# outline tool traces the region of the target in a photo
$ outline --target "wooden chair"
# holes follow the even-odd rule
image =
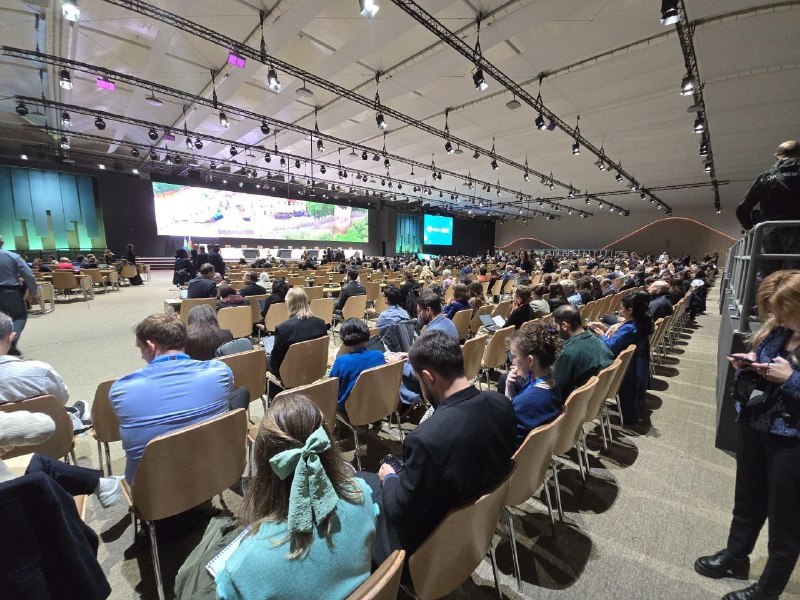
[[[280,367],[279,377],[271,372],[266,372],[267,379],[284,389],[290,389],[312,383],[324,377],[327,367],[329,337],[326,335],[319,338],[291,344]]]
[[[252,324],[254,325],[262,321],[261,310],[260,306],[259,301],[264,301],[268,298],[268,294],[259,294],[257,295],[248,296],[247,299],[250,303]]]
[[[310,302],[311,300],[317,299],[321,299],[324,297],[323,290],[323,286],[313,286],[309,287],[305,287],[303,288]]]
[[[346,414],[338,411],[337,416],[338,420],[352,432],[354,439],[357,470],[361,470],[360,449],[356,427],[371,424],[390,416],[394,413],[397,417],[398,429],[403,442],[403,432],[398,411],[399,390],[403,372],[403,361],[397,361],[368,369],[361,372],[346,402]]]
[[[8,413],[19,411],[25,411],[46,414],[55,422],[55,432],[44,442],[37,445],[12,447],[0,455],[2,459],[11,458],[26,454],[41,453],[56,459],[60,459],[70,456],[73,464],[77,464],[74,452],[74,435],[72,421],[62,404],[53,395],[44,395],[20,401],[0,404],[0,411]]]
[[[443,298],[443,304],[445,304],[452,300],[454,296],[454,290],[453,285],[450,285],[444,293]]]
[[[335,299],[331,298],[318,298],[310,301],[310,309],[313,314],[324,321],[326,325],[332,325]]]
[[[489,372],[492,369],[504,367],[507,362],[508,340],[515,330],[514,325],[497,330],[488,342],[485,348],[481,362],[481,369],[486,378],[486,383],[488,388],[490,383]]]
[[[503,283],[502,279],[498,279],[492,285],[490,291],[489,289],[489,294],[493,297],[499,297],[501,288]]]
[[[482,358],[489,336],[484,334],[466,341],[462,348],[464,363],[465,376],[471,383],[477,378],[480,370]]]
[[[384,296],[382,294],[374,303],[372,307],[366,309],[367,319],[377,319],[381,312],[382,312],[388,308],[388,305]]]
[[[405,550],[395,550],[370,576],[367,580],[348,596],[346,600],[396,600],[399,590],[402,568],[405,558]]]
[[[229,329],[235,338],[249,338],[252,332],[253,325],[252,320],[252,308],[248,305],[246,306],[225,307],[218,311],[217,315],[219,327],[223,329]]]
[[[290,287],[305,287],[305,276],[293,276],[288,278],[287,283]]]
[[[509,475],[493,490],[468,505],[450,512],[425,541],[409,558],[409,569],[414,590],[414,596],[422,600],[442,598],[456,589],[466,580],[489,552],[496,586],[499,594],[500,588],[492,539],[504,504],[506,500],[512,475]]]
[[[138,271],[136,265],[125,265],[120,269],[119,276],[120,280],[127,279],[130,286],[130,279],[134,278],[138,275]]]
[[[510,484],[507,498],[505,502],[509,528],[513,563],[519,591],[521,591],[521,577],[515,537],[515,532],[512,514],[508,507],[521,505],[533,496],[544,485],[543,490],[550,519],[553,526],[555,522],[552,509],[552,503],[547,482],[547,475],[552,459],[554,447],[559,434],[559,428],[563,418],[563,414],[550,423],[539,427],[529,432],[525,439],[513,456],[515,471]]]
[[[625,350],[621,351],[617,357],[621,362],[609,387],[606,397],[606,402],[603,409],[609,441],[613,440],[608,407],[608,401],[614,403],[618,412],[620,427],[623,427],[621,407],[618,394],[628,368],[635,352],[636,346],[631,343]]]
[[[273,402],[283,397],[300,395],[305,396],[311,400],[320,410],[326,423],[332,432],[335,429],[337,418],[336,419],[339,378],[337,377],[322,379],[314,383],[293,388],[277,394],[273,400]]]
[[[458,333],[459,341],[467,339],[469,332],[469,327],[472,315],[472,308],[468,308],[459,311],[454,314],[452,320]]]
[[[145,448],[133,482],[122,481],[123,491],[130,509],[136,535],[137,519],[144,521],[149,533],[151,555],[159,600],[165,600],[155,525],[154,521],[173,516],[195,507],[239,482],[246,463],[247,420],[244,410],[239,409],[198,424],[183,428],[152,439]]]
[[[181,300],[179,315],[181,320],[184,324],[188,324],[188,317],[190,310],[196,306],[204,304],[209,306],[216,311],[216,298],[202,298],[190,299],[186,298],[186,299]]]
[[[263,349],[259,347],[253,350],[216,358],[218,360],[228,365],[234,376],[234,386],[247,388],[250,395],[250,402],[261,399],[265,411],[266,403],[264,398],[266,391],[266,376],[267,370],[266,355]]]
[[[52,285],[54,289],[69,298],[75,290],[81,290],[81,286],[78,278],[73,272],[66,270],[54,270],[52,276]],[[84,298],[88,300],[88,298],[84,292]]]
[[[609,366],[599,371],[597,375],[598,381],[593,394],[587,406],[587,411],[584,420],[585,423],[592,423],[601,418],[601,416],[610,387],[613,382],[617,370],[621,364],[621,360],[617,357]],[[585,440],[585,431],[582,431],[581,436],[583,444],[585,461],[588,468],[588,453]],[[604,449],[608,449],[606,431],[601,422],[601,427]]]
[[[112,267],[107,275],[109,284],[113,291],[119,291],[120,287],[119,279],[119,275],[116,269]]]
[[[102,289],[103,293],[107,291],[108,282],[108,278],[101,273],[99,268],[95,269],[82,269],[81,272],[82,275],[87,275],[91,277],[92,284],[94,288],[98,290]]]
[[[109,395],[110,389],[115,380],[110,380],[99,383],[96,389],[91,409],[92,428],[90,432],[95,441],[96,439],[100,469],[109,476],[113,474],[110,453],[109,443],[121,441],[120,426],[118,418],[110,401]],[[105,468],[103,453],[101,447],[105,448]]]
[[[38,284],[37,289],[38,300],[42,315],[43,314],[55,311],[55,296],[54,289],[51,283],[43,282]],[[46,309],[46,305],[49,301],[50,307],[49,311]]]
[[[364,319],[366,310],[367,296],[364,294],[350,297],[346,301],[342,309],[342,315],[341,322],[350,318]]]
[[[500,315],[505,320],[507,320],[511,313],[512,309],[512,300],[505,300],[498,303],[494,308],[494,312],[492,313],[492,317]]]
[[[491,304],[485,304],[480,306],[471,319],[469,325],[469,331],[472,336],[476,335],[478,331],[482,325],[480,318],[481,315],[491,315],[493,310],[495,309],[495,306]]]
[[[270,305],[265,316],[264,325],[264,329],[269,333],[274,333],[277,325],[289,319],[288,307],[284,301],[280,303],[275,303]]]
[[[378,281],[368,281],[364,283],[367,298],[367,302],[369,306],[374,306],[378,300],[382,296],[380,284]]]
[[[578,444],[583,428],[585,414],[598,380],[597,376],[593,376],[582,386],[571,393],[566,402],[563,414],[563,420],[558,429],[559,433],[553,451],[553,457],[565,454]],[[558,468],[554,457],[551,464],[555,486],[559,517],[562,522],[564,517],[558,480]],[[578,460],[578,465],[581,477],[584,482],[586,477],[583,470],[583,456],[579,448],[577,452]]]

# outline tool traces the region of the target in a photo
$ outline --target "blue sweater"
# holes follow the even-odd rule
[[[453,319],[454,315],[461,310],[471,308],[468,302],[464,301],[454,301],[449,304],[445,305],[442,310],[442,314],[445,314],[448,319]]]
[[[362,504],[352,504],[340,498],[335,511],[335,522],[330,545],[318,529],[314,531],[313,540],[306,554],[298,558],[288,560],[289,548],[286,522],[263,522],[256,534],[246,538],[228,560],[223,570],[218,573],[216,580],[217,598],[224,600],[304,600],[318,598],[329,600],[343,600],[368,578],[370,572],[375,524],[378,508],[372,501],[370,489],[362,479],[354,478],[363,495]]]
[[[604,335],[600,338],[612,352],[616,356],[632,344],[636,345],[640,338],[639,332],[635,323],[631,321],[623,323],[611,337]]]
[[[385,364],[384,354],[376,350],[367,350],[363,349],[359,351],[341,355],[336,358],[330,372],[330,377],[339,377],[339,385],[337,407],[340,410],[345,410],[345,403],[356,382],[357,379],[361,372],[367,369]]]
[[[512,404],[517,418],[517,444],[520,446],[530,431],[553,420],[563,412],[563,406],[557,390],[550,388],[545,381],[528,382],[520,392],[516,394],[512,400]]]

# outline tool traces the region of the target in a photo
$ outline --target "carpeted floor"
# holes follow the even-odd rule
[[[576,467],[565,469],[560,479],[567,519],[552,531],[543,504],[534,499],[514,513],[523,581],[523,593],[516,590],[506,523],[499,525],[495,538],[503,596],[510,598],[625,600],[652,599],[719,599],[725,592],[745,586],[733,580],[712,581],[696,575],[691,565],[697,556],[725,546],[733,495],[735,464],[731,457],[714,448],[716,344],[719,316],[703,315],[659,371],[648,399],[649,418],[634,431],[616,431],[613,445],[604,453],[598,435],[589,435],[592,473],[584,488]],[[128,373],[142,365],[131,330],[142,317],[163,310],[163,299],[176,296],[170,285],[171,274],[156,271],[150,283],[100,295],[90,302],[59,303],[54,313],[31,318],[19,345],[27,357],[49,362],[63,375],[73,400],[92,400],[97,383]],[[112,599],[156,598],[148,546],[141,537],[136,543],[124,501],[104,511],[95,498],[90,498],[87,521],[101,536],[99,559],[112,586]],[[219,510],[237,511],[241,498],[229,490],[221,507],[218,497],[208,509],[191,516],[185,528],[192,533],[163,532],[159,545],[166,588],[171,588],[176,570],[202,534],[208,515]],[[497,598],[488,558],[450,599]],[[364,469],[376,469],[378,458],[401,448],[394,435],[368,436]],[[84,434],[76,445],[80,464],[93,467],[99,465],[94,441]],[[766,560],[766,530],[752,555],[752,575],[760,574]],[[796,573],[783,598],[800,600],[800,576]],[[114,473],[123,473],[124,460],[119,444],[112,444]],[[352,455],[352,442],[340,431],[345,449]],[[253,418],[261,417],[261,405],[253,404]],[[708,308],[716,306],[716,290],[712,290]]]

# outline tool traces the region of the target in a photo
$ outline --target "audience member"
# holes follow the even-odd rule
[[[672,304],[669,299],[669,295],[670,285],[664,281],[658,280],[650,284],[648,291],[651,297],[649,305],[650,315],[654,321],[660,318],[665,318],[673,314],[673,309]]]
[[[341,312],[348,298],[352,296],[366,295],[365,287],[360,283],[358,270],[353,269],[347,270],[348,283],[341,288],[339,296],[334,306],[335,311]]]
[[[271,295],[267,299],[264,304],[264,307],[262,311],[262,316],[266,316],[269,309],[273,304],[285,302],[289,287],[286,281],[283,277],[278,277],[273,282]]]
[[[174,271],[172,284],[179,287],[187,284],[190,280],[196,276],[196,270],[192,262],[189,258],[188,252],[183,248],[176,250],[176,256],[174,266]]]
[[[686,291],[683,286],[682,279],[676,277],[672,279],[670,286],[669,297],[670,302],[674,306],[678,304],[686,295]]]
[[[346,401],[361,372],[368,369],[385,364],[385,360],[383,352],[376,350],[367,350],[366,345],[370,337],[369,329],[363,320],[352,318],[344,321],[340,328],[340,335],[343,345],[348,348],[349,352],[341,354],[336,358],[330,371],[330,376],[339,378],[339,387],[337,405],[338,410],[346,412]]]
[[[383,294],[387,304],[387,308],[380,313],[376,321],[376,326],[380,331],[391,324],[410,319],[408,312],[401,306],[402,302],[402,295],[400,290],[396,285],[389,284],[383,290]]]
[[[566,298],[566,294],[563,287],[560,283],[551,283],[548,288],[549,296],[550,296],[547,301],[551,312],[553,312],[558,307],[568,303]]]
[[[507,327],[512,325],[518,330],[522,324],[534,318],[534,309],[530,306],[531,292],[531,288],[526,286],[518,286],[515,290],[512,303],[512,310],[504,326]]]
[[[453,316],[459,311],[471,308],[469,302],[469,294],[467,286],[461,283],[453,284],[453,299],[443,308],[443,313],[447,318],[452,320]]]
[[[223,278],[225,277],[226,269],[225,263],[220,254],[220,246],[217,244],[212,244],[208,253],[208,262],[213,265],[216,272],[220,274]]]
[[[486,300],[483,291],[483,284],[477,281],[470,283],[468,290],[469,297],[468,300],[469,305],[472,309],[472,316],[474,317],[478,312],[480,308],[486,304]]]
[[[187,298],[191,299],[200,298],[212,298],[217,296],[217,287],[214,280],[215,272],[213,265],[209,263],[204,263],[200,268],[195,278],[191,279],[188,284]]]
[[[218,288],[218,293],[217,310],[229,307],[233,307],[247,305],[249,306],[249,302],[231,285],[225,284]]]
[[[115,256],[113,252],[109,249],[105,249],[103,256],[103,262],[109,267],[113,265],[115,261]]]
[[[65,270],[74,271],[75,267],[71,261],[68,257],[60,257],[59,262],[55,265],[55,269],[60,270]]]
[[[20,356],[17,344],[28,319],[28,313],[24,297],[27,289],[28,299],[32,304],[37,302],[38,287],[34,276],[30,268],[18,254],[3,249],[4,241],[0,235],[0,314],[8,315],[13,324],[14,337],[12,337],[10,347],[4,352],[13,356]],[[21,278],[24,282],[24,286],[19,283]]]
[[[280,373],[280,367],[291,345],[300,342],[327,336],[327,326],[323,320],[313,315],[310,309],[309,301],[305,292],[302,288],[291,288],[286,295],[286,300],[289,318],[276,326],[274,346],[269,356],[269,370],[276,375]]]
[[[206,246],[199,244],[197,252],[193,259],[196,270],[199,271],[202,266],[207,263],[210,263],[209,259],[209,255],[206,250]]]
[[[414,294],[418,293],[420,289],[420,285],[416,279],[413,271],[406,269],[403,274],[404,280],[400,288],[401,300],[400,305],[408,311],[406,312],[412,312],[413,306],[409,304],[411,303],[410,294],[414,293]]]
[[[443,292],[448,290],[447,289],[456,282],[452,277],[450,269],[444,269],[442,273],[443,278],[442,285]]]
[[[134,250],[134,244],[127,244],[125,258],[128,262],[128,264],[133,265],[137,265],[137,256]]]
[[[210,360],[214,358],[216,350],[224,344],[234,339],[231,331],[227,329],[220,329],[216,314],[213,308],[204,304],[193,307],[189,313],[187,323],[187,340],[183,351],[193,360]]]
[[[567,399],[573,390],[583,385],[593,376],[613,362],[614,354],[598,337],[591,332],[585,330],[582,324],[579,311],[571,305],[563,305],[551,314],[560,336],[564,341],[553,367],[555,383],[563,399]]]
[[[265,288],[258,284],[259,279],[255,272],[246,272],[243,277],[245,284],[239,291],[240,295],[244,297],[256,295],[263,295],[268,293]],[[269,276],[267,274],[267,281]]]
[[[551,313],[550,306],[547,300],[543,300],[543,296],[547,293],[547,288],[543,285],[540,284],[532,288],[532,296],[531,307],[533,311],[534,318],[545,316]]]

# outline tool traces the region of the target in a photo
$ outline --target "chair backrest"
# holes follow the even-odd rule
[[[310,302],[311,300],[318,299],[322,299],[324,296],[323,292],[323,288],[320,284],[320,286],[315,286],[307,287],[303,288]]]
[[[290,276],[287,282],[289,286],[294,287],[303,287],[305,284],[305,276]]]
[[[119,281],[119,274],[115,268],[111,268],[109,272],[108,273],[108,279],[109,283],[113,284],[117,284]]]
[[[88,275],[90,276],[93,284],[103,284],[103,276],[98,268],[93,268],[91,269],[82,269],[80,274]]]
[[[502,287],[503,281],[502,279],[497,279],[492,286],[489,292],[491,296],[499,296],[501,287]]]
[[[388,308],[388,305],[384,296],[380,295],[374,302],[374,311],[377,316],[379,314]]]
[[[216,298],[201,298],[191,299],[187,298],[182,300],[181,301],[179,315],[181,320],[184,324],[188,324],[188,317],[190,310],[196,306],[205,304],[209,306],[214,310],[216,310]]]
[[[416,595],[422,599],[442,598],[460,586],[483,560],[492,540],[502,508],[505,503],[512,475],[509,475],[493,490],[467,505],[449,513],[426,540],[409,558],[409,568]]]
[[[460,340],[466,339],[468,335],[470,322],[472,313],[472,308],[467,308],[454,313],[452,321],[456,328]]]
[[[405,550],[395,550],[357,589],[348,596],[346,600],[396,600],[399,590],[402,568],[405,558]]]
[[[38,284],[38,290],[41,301],[49,300],[53,300],[54,296],[54,288],[52,283],[43,282]]]
[[[653,325],[653,330],[649,338],[649,343],[651,348],[654,348],[659,341],[661,332],[665,323],[665,319],[663,317],[656,320]]]
[[[233,373],[234,381],[234,386],[248,388],[251,402],[260,398],[266,393],[266,355],[261,347],[250,351],[219,357],[215,359],[227,364]]]
[[[138,271],[135,265],[124,265],[120,271],[119,276],[125,278],[134,278],[138,275]]]
[[[257,295],[248,296],[247,298],[250,304],[251,312],[251,319],[253,324],[258,323],[262,320],[261,313],[261,307],[258,301],[265,301],[269,295],[265,294],[259,294]]]
[[[367,298],[368,302],[376,302],[382,295],[381,293],[380,282],[376,281],[368,281],[364,283]]]
[[[52,284],[54,288],[59,290],[74,289],[79,287],[77,279],[73,272],[66,270],[57,270],[59,269],[53,271],[52,278]]]
[[[515,329],[513,325],[497,330],[488,342],[484,351],[482,359],[482,366],[486,368],[496,368],[505,365],[507,361],[508,339],[513,333]]]
[[[381,420],[394,412],[397,408],[400,386],[403,370],[403,361],[397,361],[365,370],[361,372],[346,402],[346,408],[348,417],[352,425],[367,425]]]
[[[443,299],[443,303],[446,303],[453,299],[454,294],[454,290],[453,285],[450,285],[444,293]]]
[[[489,286],[489,282],[487,281],[485,282],[481,282],[482,288],[483,297],[484,295],[485,297],[488,292]]]
[[[52,436],[41,444],[28,446],[18,446],[10,449],[0,457],[9,458],[31,453],[41,453],[56,459],[60,459],[67,455],[74,446],[74,437],[72,421],[61,403],[53,395],[44,395],[16,402],[11,402],[0,405],[0,411],[9,413],[19,411],[26,411],[47,414],[55,423],[55,430]]]
[[[178,514],[205,502],[239,481],[246,465],[246,450],[247,418],[244,409],[238,409],[195,425],[189,426],[154,438],[146,445],[131,488],[133,508],[141,518],[149,521],[166,518]]]
[[[324,419],[332,431],[335,427],[336,423],[336,414],[338,394],[338,387],[339,381],[338,377],[322,379],[314,383],[286,390],[276,395],[273,402],[282,397],[303,395],[310,399],[321,411]]]
[[[574,446],[582,429],[588,404],[591,398],[598,380],[597,376],[593,376],[582,386],[571,393],[565,404],[563,416],[563,421],[559,427],[559,433],[552,453],[556,455],[564,454]]]
[[[365,294],[348,297],[342,310],[342,315],[344,320],[351,318],[364,319],[366,309],[367,297]]]
[[[465,376],[469,381],[473,381],[478,375],[481,365],[482,358],[489,336],[484,334],[466,341],[462,348],[464,360],[464,366]]]
[[[93,435],[98,441],[107,443],[119,441],[121,440],[119,421],[110,401],[109,394],[110,388],[115,380],[110,380],[99,383],[96,389],[91,409],[91,416]]]
[[[288,307],[285,302],[271,304],[268,309],[265,318],[265,329],[269,332],[274,332],[277,325],[289,319]]]
[[[533,496],[542,484],[546,476],[551,460],[561,424],[564,419],[563,413],[550,423],[536,428],[530,432],[517,450],[513,457],[516,468],[510,484],[506,505],[515,506],[523,503]]]
[[[490,315],[495,308],[493,304],[484,304],[478,308],[478,309],[472,317],[470,321],[469,327],[470,331],[473,335],[477,333],[478,329],[482,326],[482,323],[479,316],[485,314]]]
[[[512,300],[506,300],[498,303],[494,309],[494,312],[492,313],[492,317],[497,316],[502,316],[504,320],[509,318],[512,308]]]
[[[617,357],[620,361],[620,365],[617,369],[607,392],[606,396],[607,400],[616,397],[625,375],[636,349],[635,345],[631,343],[625,350],[621,351]]]
[[[597,419],[608,396],[609,390],[614,381],[617,372],[622,362],[620,358],[616,358],[611,364],[597,373],[598,382],[594,389],[594,392],[587,406],[587,410],[584,422],[591,422]]]
[[[218,322],[221,329],[226,329],[230,330],[234,338],[240,338],[249,337],[252,332],[252,308],[248,305],[246,306],[237,306],[222,308],[217,313]]]
[[[319,338],[291,344],[280,367],[280,380],[285,388],[292,388],[311,383],[323,377],[327,368],[329,337],[326,335]]]
[[[335,301],[333,298],[322,298],[311,300],[310,305],[311,312],[316,316],[324,321],[328,325],[332,324]]]

